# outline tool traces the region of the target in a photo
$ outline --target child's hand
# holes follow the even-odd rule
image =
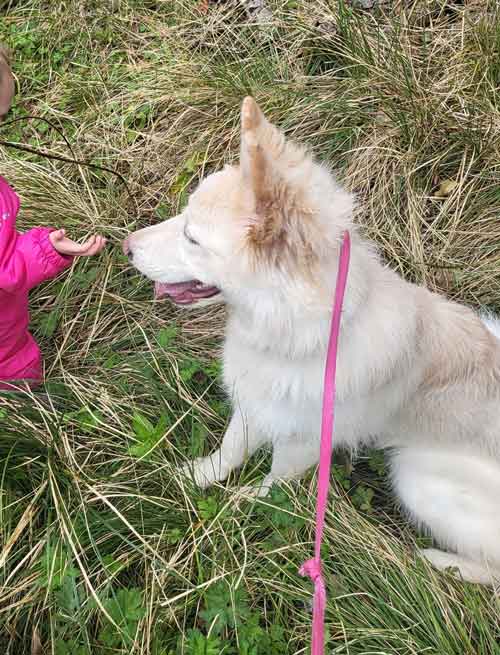
[[[79,244],[66,237],[64,228],[51,232],[49,235],[50,242],[56,251],[63,255],[76,256],[92,256],[101,252],[104,247],[106,242],[105,238],[99,235],[94,235],[88,239],[85,243]]]

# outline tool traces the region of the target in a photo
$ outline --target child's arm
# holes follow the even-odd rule
[[[15,219],[20,204],[17,196],[4,180],[0,177],[0,288],[11,293],[32,288],[42,282],[55,276],[70,265],[74,256],[86,256],[95,254],[101,250],[104,245],[103,237],[92,237],[87,243],[79,245],[66,238],[62,230],[55,231],[50,228],[35,228],[23,234],[19,234],[15,228]]]
[[[35,228],[23,234],[19,234],[14,231],[11,236],[10,256],[0,256],[0,288],[12,292],[24,289],[29,290],[41,283],[56,276],[70,266],[75,256],[91,256],[101,251],[106,240],[98,236],[91,237],[85,244],[78,244],[64,237],[64,230],[55,231],[50,228]],[[0,253],[2,246],[2,235],[0,231]]]
[[[0,288],[8,292],[12,293],[24,290],[29,290],[38,284],[56,275],[71,264],[72,258],[62,256],[55,250],[50,242],[50,228],[35,228],[23,234],[19,234],[9,220],[2,220],[0,215]]]
[[[80,245],[66,238],[62,230],[55,231],[48,228],[35,228],[23,234],[17,232],[15,226],[16,217],[19,209],[19,197],[4,179],[0,176],[0,289],[11,293],[32,288],[41,282],[55,276],[70,265],[74,256],[90,256],[102,250],[105,242],[101,237],[92,237],[87,243]],[[15,91],[14,79],[10,69],[8,53],[0,43],[0,121],[8,111]]]

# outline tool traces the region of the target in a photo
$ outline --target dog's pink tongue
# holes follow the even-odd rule
[[[160,299],[167,295],[174,297],[181,295],[186,291],[191,288],[193,282],[191,281],[185,282],[172,284],[157,282],[155,282],[154,288],[154,292],[155,298]]]
[[[157,300],[163,297],[168,294],[167,289],[168,285],[164,283],[156,282],[155,281],[154,288],[154,296]]]
[[[219,291],[217,287],[205,285],[196,280],[192,280],[184,282],[171,284],[158,282],[155,283],[155,298],[160,299],[167,297],[171,298],[176,304],[191,304],[198,300],[216,295]]]

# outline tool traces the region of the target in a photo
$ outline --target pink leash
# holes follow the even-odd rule
[[[321,547],[330,476],[334,419],[335,387],[338,342],[341,314],[350,258],[350,237],[347,230],[344,234],[340,254],[335,291],[333,311],[324,377],[322,418],[317,500],[316,507],[316,523],[314,557],[303,564],[299,571],[300,575],[310,577],[314,584],[313,620],[311,655],[324,655],[324,620],[326,600],[326,591],[324,579],[322,574]]]

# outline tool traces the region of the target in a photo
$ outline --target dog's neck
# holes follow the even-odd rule
[[[333,258],[317,278],[315,287],[291,285],[262,290],[255,289],[232,293],[228,298],[228,320],[231,330],[246,346],[261,352],[268,352],[288,358],[325,357],[327,348],[334,296],[334,289],[337,271],[337,258]],[[352,263],[349,274],[342,318],[343,331],[347,330],[350,323],[355,320],[359,309],[366,301],[373,288],[374,281],[382,268],[376,256],[363,247],[362,243],[355,238],[351,256]]]
[[[230,304],[228,322],[231,327],[231,333],[244,342],[246,346],[256,350],[295,359],[320,354],[326,350],[330,312],[308,312],[306,307],[298,307],[278,293],[255,296],[251,294],[246,298]]]

